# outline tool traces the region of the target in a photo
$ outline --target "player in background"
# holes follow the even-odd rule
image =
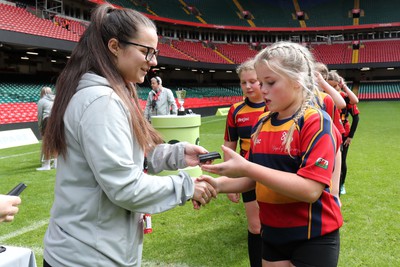
[[[344,134],[342,135],[343,139],[342,154],[341,173],[340,178],[340,190],[339,194],[342,195],[346,194],[346,190],[344,186],[347,174],[347,158],[348,150],[357,128],[359,120],[359,111],[357,106],[358,100],[357,96],[352,92],[346,84],[343,79],[338,73],[334,71],[330,71],[328,77],[328,83],[338,91],[342,96],[346,103],[346,107],[340,110],[340,116],[342,124],[345,130]],[[349,115],[353,116],[351,124],[349,120]]]
[[[240,155],[244,157],[249,150],[252,127],[259,117],[265,110],[265,103],[260,90],[260,83],[257,79],[253,60],[248,60],[238,66],[236,71],[240,80],[240,85],[245,98],[243,101],[236,103],[231,106],[227,116],[226,126],[224,140],[224,145],[235,151],[239,142]],[[261,246],[261,238],[260,234],[261,226],[259,216],[259,210],[255,194],[255,190],[242,193],[242,197],[246,213],[248,225],[248,254],[251,267],[262,267]],[[240,199],[240,193],[228,194],[228,198],[233,202],[238,203]]]

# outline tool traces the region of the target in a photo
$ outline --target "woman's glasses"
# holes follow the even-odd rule
[[[125,44],[137,46],[142,47],[147,49],[146,55],[145,56],[145,60],[149,62],[150,61],[154,58],[152,57],[156,57],[158,56],[160,51],[154,48],[147,46],[132,42],[122,40],[118,40],[122,43],[126,43]]]

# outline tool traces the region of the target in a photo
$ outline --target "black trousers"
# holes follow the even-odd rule
[[[340,186],[344,185],[346,179],[347,173],[347,162],[346,164],[347,157],[349,146],[344,146],[343,144],[342,152],[342,156],[341,171],[340,182]]]

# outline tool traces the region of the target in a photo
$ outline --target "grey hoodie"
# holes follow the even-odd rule
[[[50,116],[54,101],[55,95],[51,94],[47,94],[40,99],[37,104],[38,111],[38,115],[37,113],[39,127],[41,130],[43,120],[48,117]]]
[[[144,155],[131,132],[129,114],[121,100],[110,87],[106,79],[90,72],[82,76],[75,94],[68,105],[64,118],[67,147],[66,157],[59,156],[58,160],[54,199],[49,225],[44,238],[44,258],[51,266],[86,266],[90,267],[133,266],[140,266],[141,262],[143,235],[143,213],[155,213],[162,212],[183,204],[193,196],[194,185],[190,176],[184,172],[179,172],[179,175],[161,176],[154,176],[146,174],[142,171],[143,167]],[[173,145],[159,145],[148,157],[150,170],[157,172],[163,169],[185,168],[184,155],[184,142]],[[153,159],[161,160],[154,163]]]

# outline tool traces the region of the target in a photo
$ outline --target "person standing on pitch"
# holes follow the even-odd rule
[[[253,129],[248,160],[241,157],[234,151],[222,145],[223,151],[229,159],[223,163],[202,165],[202,170],[224,176],[217,178],[203,175],[200,179],[211,183],[218,193],[244,192],[255,188],[260,211],[263,265],[265,267],[314,266],[337,267],[340,249],[340,237],[339,230],[343,223],[340,207],[335,197],[330,191],[332,180],[332,173],[335,167],[335,158],[340,147],[341,135],[335,128],[329,115],[314,104],[316,85],[314,75],[314,59],[310,51],[299,44],[290,42],[278,42],[262,50],[255,58],[255,67],[258,79],[261,83],[261,91],[269,111],[262,114]]]
[[[52,91],[51,87],[42,87],[40,95],[40,99],[37,104],[38,111],[37,115],[38,119],[38,125],[42,138],[42,145],[46,137],[46,129],[49,116],[50,116],[54,101],[55,96]],[[42,171],[46,171],[51,169],[51,161],[50,157],[48,158],[44,157],[43,152],[43,148],[41,157],[42,165],[41,167],[35,170]],[[57,163],[57,159],[54,159],[54,167],[56,168]]]
[[[260,83],[257,79],[257,76],[254,67],[254,61],[248,60],[237,67],[236,71],[240,80],[240,85],[245,98],[243,101],[233,104],[230,108],[227,116],[224,140],[224,145],[229,148],[235,151],[239,142],[241,156],[245,157],[250,147],[250,140],[252,127],[259,117],[265,110],[265,102],[262,96],[260,88]],[[255,189],[242,193],[242,197],[246,213],[248,229],[248,254],[251,267],[261,267],[262,263],[262,242],[260,234],[261,226],[259,216],[259,208],[256,200]],[[233,202],[238,203],[240,199],[240,193],[228,194],[228,198]]]
[[[344,134],[342,135],[343,139],[342,152],[342,160],[340,180],[340,195],[343,195],[347,193],[345,187],[345,182],[347,174],[347,158],[348,150],[357,128],[359,121],[359,110],[356,104],[358,103],[358,98],[352,91],[345,83],[342,77],[335,71],[330,71],[328,76],[328,80],[329,84],[337,90],[341,95],[344,99],[346,103],[346,107],[340,110],[340,115],[341,121],[345,130]],[[349,115],[351,115],[352,119],[350,124]]]
[[[195,208],[207,204],[216,193],[213,187],[192,177],[183,170],[173,175],[165,176],[153,175],[163,170],[174,170],[200,165],[198,156],[208,152],[203,147],[183,142],[172,144],[164,144],[161,137],[143,116],[135,84],[142,84],[150,68],[157,65],[158,41],[156,26],[149,18],[132,9],[115,7],[109,4],[101,4],[91,13],[91,22],[73,51],[67,64],[59,76],[56,85],[56,97],[46,132],[49,137],[44,142],[44,153],[49,154],[58,154],[58,162],[50,220],[44,238],[43,266],[140,267],[142,257],[145,214],[153,214],[162,212],[184,204],[191,200]],[[148,162],[148,172],[144,172],[144,161],[146,153]]]
[[[145,118],[149,121],[151,121],[151,116],[177,114],[177,106],[173,94],[171,90],[167,88],[162,86],[162,81],[160,77],[156,76],[151,79],[151,84],[152,90],[149,92],[145,108],[144,113]]]

